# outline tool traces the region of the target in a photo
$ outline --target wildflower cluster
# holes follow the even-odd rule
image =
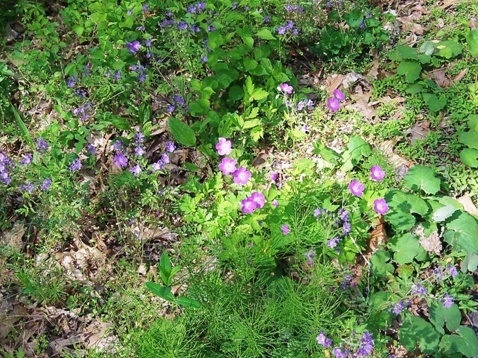
[[[329,110],[333,112],[337,112],[340,109],[341,103],[345,101],[345,94],[338,89],[333,90],[333,96],[328,98],[327,102],[327,106]]]
[[[355,196],[360,197],[362,196],[365,190],[365,185],[356,179],[353,179],[348,186],[350,193]],[[384,215],[388,212],[389,208],[384,198],[379,198],[374,200],[373,207],[376,213],[380,215]],[[380,166],[376,165],[371,168],[370,174],[371,180],[379,182],[383,180],[386,174],[384,170]]]
[[[281,26],[278,26],[276,29],[277,34],[283,36],[290,33],[291,34],[294,36],[298,36],[299,34],[299,30],[295,25],[294,21],[290,20],[287,20],[285,24]]]
[[[365,331],[362,335],[358,342],[355,343],[353,347],[349,344],[342,346],[337,346],[332,349],[332,355],[336,358],[346,358],[351,356],[356,357],[370,357],[373,352],[375,345],[372,334],[368,331]],[[316,339],[318,344],[325,348],[330,348],[333,346],[333,342],[324,332],[320,332]]]

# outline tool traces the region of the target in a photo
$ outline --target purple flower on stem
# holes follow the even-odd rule
[[[224,157],[221,161],[218,167],[220,171],[221,171],[223,175],[229,175],[235,172],[237,168],[236,169],[237,162],[233,159],[232,158]]]
[[[398,315],[402,312],[405,307],[404,303],[401,301],[400,301],[393,305],[392,306],[392,313],[396,315]]]
[[[136,148],[135,146],[134,153],[135,155],[140,157],[144,154],[144,150],[141,146],[137,146]]]
[[[327,101],[327,105],[328,109],[334,112],[338,111],[340,107],[340,103],[338,99],[335,97],[329,97]]]
[[[426,295],[427,293],[427,288],[420,284],[413,284],[411,289],[411,293],[415,295]]]
[[[131,167],[130,167],[129,171],[135,175],[136,176],[138,176],[142,171],[142,170],[139,164],[135,165]]]
[[[20,186],[20,188],[23,192],[27,192],[31,194],[32,193],[34,189],[34,185],[30,182],[23,184]]]
[[[126,43],[126,47],[130,53],[135,54],[139,51],[141,47],[141,43],[137,40],[133,41],[128,43]]]
[[[341,241],[339,237],[334,237],[334,238],[327,241],[327,246],[329,246],[331,248],[336,248],[340,241]]]
[[[116,140],[113,145],[113,150],[117,151],[121,151],[123,146],[122,147],[122,142],[120,140]]]
[[[258,204],[254,201],[249,198],[247,198],[241,201],[241,211],[246,214],[250,214],[255,211],[258,207]]]
[[[324,332],[321,332],[316,338],[318,344],[324,346],[322,347],[327,348],[331,347],[332,343],[332,340],[326,336]]]
[[[229,155],[232,151],[232,144],[230,140],[228,140],[225,138],[220,137],[215,147],[219,155],[223,156],[225,155]]]
[[[334,97],[341,102],[345,100],[345,94],[338,89],[335,89],[333,92]]]
[[[290,232],[291,231],[289,225],[285,224],[281,226],[281,230],[283,235],[288,235]]]
[[[260,208],[264,207],[265,203],[265,197],[262,193],[258,192],[254,192],[250,195],[249,200],[251,200],[257,204],[258,208]]]
[[[271,202],[272,206],[277,207],[279,204],[279,202],[275,199]]]
[[[41,138],[37,138],[36,141],[38,151],[43,152],[47,151],[49,149],[49,145],[45,140]]]
[[[52,182],[50,178],[45,178],[47,179],[44,179],[42,183],[40,185],[40,189],[44,191],[50,190],[49,189],[50,187]]]
[[[186,30],[188,26],[189,25],[185,22],[183,21],[179,21],[181,22],[178,22],[177,27],[180,30]]]
[[[82,165],[79,159],[75,159],[70,165],[68,168],[70,171],[74,172],[79,171],[82,167]]]
[[[121,152],[120,152],[113,156],[113,161],[116,166],[120,168],[124,168],[127,166],[128,162],[128,158]]]
[[[383,180],[386,174],[384,170],[378,165],[373,165],[370,171],[371,180],[379,182]]]
[[[284,94],[288,95],[293,93],[293,87],[287,83],[281,83],[277,88],[278,90]]]
[[[381,199],[376,199],[374,202],[374,208],[375,212],[381,215],[385,215],[389,210],[389,208],[384,198],[379,198]]]
[[[450,308],[453,305],[454,301],[453,297],[447,293],[446,292],[442,299],[443,306],[446,308]]]
[[[67,86],[68,88],[72,88],[75,87],[77,78],[76,76],[70,76],[67,81]]]
[[[90,143],[88,143],[85,148],[86,148],[86,149],[90,155],[96,155],[97,153],[97,151],[94,145]]]
[[[349,352],[344,349],[338,348],[340,347],[335,347],[332,352],[335,358],[347,358]]]
[[[234,183],[235,183],[239,185],[246,185],[249,180],[251,177],[251,172],[246,169],[247,168],[241,167],[232,173]]]
[[[32,154],[30,153],[23,155],[23,157],[20,163],[20,164],[25,165],[27,165],[31,163],[32,158]]]
[[[451,277],[454,278],[458,275],[458,272],[455,266],[453,265],[447,265],[447,267],[446,268]]]
[[[360,197],[362,196],[365,189],[365,186],[359,181],[354,179],[350,182],[348,187],[351,194],[356,196]]]
[[[161,155],[160,160],[165,164],[171,163],[170,162],[170,160],[168,154],[165,153]]]
[[[368,356],[373,353],[374,345],[374,341],[372,336],[370,332],[366,331],[365,331],[362,336],[361,340],[362,346],[357,350],[356,355],[358,357],[364,357]]]
[[[306,252],[304,254],[307,260],[307,264],[310,266],[314,265],[313,264],[313,261],[316,256],[316,254],[315,250],[310,250]]]

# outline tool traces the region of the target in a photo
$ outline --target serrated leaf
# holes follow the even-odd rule
[[[462,53],[463,47],[462,45],[454,41],[441,41],[436,45],[437,51],[438,49],[437,55],[443,57],[447,59],[458,56]]]
[[[173,117],[171,117],[168,122],[168,126],[173,137],[177,142],[185,146],[196,146],[196,136],[194,130],[189,127],[189,126],[178,119]]]
[[[276,39],[270,31],[271,30],[265,29],[267,28],[263,28],[257,32],[256,35],[260,38],[266,40],[274,40]]]
[[[411,83],[415,82],[416,80],[420,78],[420,74],[422,70],[422,67],[420,63],[415,61],[405,61],[401,62],[397,70],[397,74],[404,75],[405,77],[406,82]]]
[[[269,92],[265,91],[264,89],[258,88],[259,89],[255,89],[250,96],[249,101],[250,101],[254,100],[259,101],[265,98],[269,95]]]
[[[398,237],[396,236],[392,239],[390,241],[388,246],[394,251],[394,261],[401,265],[411,263],[416,256],[423,251],[418,239],[415,235],[408,233]]]
[[[436,222],[440,222],[445,221],[445,220],[453,215],[453,213],[457,211],[457,208],[452,205],[447,205],[440,208],[433,213],[433,220]]]
[[[422,190],[428,194],[436,194],[440,189],[440,179],[436,177],[436,174],[434,170],[428,167],[420,165],[416,165],[409,170],[404,179],[404,186],[413,191],[418,191]]]
[[[445,95],[441,95],[439,98],[437,95],[429,93],[423,93],[423,97],[425,102],[429,109],[433,112],[437,112],[441,110],[445,107],[447,103],[447,99]]]
[[[460,152],[460,158],[463,163],[468,166],[472,168],[478,168],[478,149],[466,148]]]
[[[417,345],[423,353],[436,353],[437,348],[439,341],[439,335],[430,323],[419,317],[407,315],[399,332],[400,343],[410,351],[414,351]]]
[[[431,41],[425,41],[421,46],[419,50],[420,52],[425,54],[429,56],[432,55],[435,50],[435,46],[433,42]]]

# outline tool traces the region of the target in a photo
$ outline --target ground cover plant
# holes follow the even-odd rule
[[[476,357],[478,350],[478,326],[476,276],[478,265],[478,184],[473,171],[477,166],[477,32],[473,12],[478,5],[465,1],[424,2],[313,1],[119,1],[101,0],[35,1],[23,0],[2,5],[2,50],[0,57],[0,319],[0,354],[7,357]]]

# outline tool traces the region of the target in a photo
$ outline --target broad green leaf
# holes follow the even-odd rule
[[[467,118],[468,125],[470,129],[475,131],[478,132],[478,115],[469,115]]]
[[[415,82],[416,80],[420,78],[420,74],[422,69],[422,67],[420,63],[415,61],[405,61],[401,62],[397,70],[397,74],[404,75],[405,77],[406,82],[411,83]]]
[[[441,95],[439,98],[437,95],[429,93],[423,93],[423,97],[425,102],[429,109],[433,112],[437,112],[441,110],[445,107],[447,103],[447,99],[445,95]]]
[[[231,86],[229,90],[229,98],[235,101],[241,100],[242,99],[244,95],[244,91],[243,90],[240,86],[236,85],[232,86]]]
[[[185,146],[196,146],[196,136],[194,130],[189,127],[189,126],[178,119],[173,117],[171,117],[168,122],[168,126],[174,139],[179,143]]]
[[[428,194],[436,194],[440,189],[440,179],[436,177],[436,174],[434,170],[428,167],[420,165],[416,165],[410,169],[404,179],[404,186],[413,191],[418,191],[422,190]]]
[[[397,237],[397,235],[392,238],[388,244],[388,245],[394,252],[394,259],[398,264],[403,265],[407,263],[411,263],[416,256],[423,251],[423,249],[420,244],[418,238],[414,235],[410,233],[405,234]]]
[[[31,138],[30,134],[25,124],[16,108],[13,104],[10,104],[10,107],[13,114],[16,122],[20,130],[22,136],[25,141],[32,146],[33,146],[33,142]]]
[[[415,350],[417,344],[422,353],[436,353],[439,342],[439,335],[431,324],[422,318],[410,315],[407,315],[403,322],[403,324],[399,331],[399,339],[401,344],[410,351]]]
[[[459,216],[455,219],[446,225],[447,230],[445,233],[445,241],[455,247],[463,249],[467,253],[478,253],[478,222],[474,217],[467,213],[461,212]]]
[[[73,25],[72,29],[75,34],[79,37],[81,37],[84,31],[84,27],[79,25]]]
[[[462,45],[454,41],[441,41],[437,44],[436,45],[436,49],[438,50],[437,55],[445,58],[448,59],[455,57],[461,54],[463,49]]]
[[[151,292],[157,296],[161,297],[161,298],[170,302],[174,302],[175,298],[171,291],[171,287],[166,287],[153,282],[146,282],[146,288]]]
[[[429,317],[430,321],[435,327],[435,328],[439,333],[443,334],[445,333],[444,328],[445,324],[448,331],[455,331],[459,327],[461,320],[461,314],[459,309],[457,305],[455,304],[448,308],[445,308],[442,302],[435,302],[430,304],[429,311]]]
[[[474,30],[469,31],[466,37],[469,50],[471,55],[478,57],[478,28],[472,29]]]
[[[425,54],[429,56],[432,55],[435,50],[435,44],[431,41],[425,41],[421,46],[419,50],[420,52]]]
[[[207,114],[209,112],[210,108],[210,102],[209,100],[205,98],[201,98],[201,99],[194,101],[189,104],[189,111],[191,115],[195,117]]]
[[[461,271],[464,273],[471,272],[475,272],[478,267],[478,254],[473,253],[469,253],[462,262],[461,265]]]
[[[436,210],[433,214],[433,220],[436,222],[440,222],[444,221],[451,216],[458,210],[455,206],[451,205],[446,205]]]
[[[161,279],[162,279],[164,284],[168,286],[171,284],[170,279],[172,269],[172,265],[169,256],[166,252],[163,252],[160,259],[160,263],[159,266]]]
[[[387,251],[381,250],[373,254],[371,258],[370,257],[370,261],[372,265],[372,272],[378,275],[383,276],[387,275],[389,273],[393,273],[394,267],[393,269],[393,265],[389,262],[390,260],[390,255]]]
[[[146,103],[142,103],[139,107],[139,123],[144,124],[151,120],[152,112],[151,106],[150,105]]]
[[[406,45],[400,45],[396,47],[396,49],[389,54],[389,58],[395,61],[408,60],[418,60],[418,55],[416,49]]]
[[[478,132],[474,130],[471,130],[467,131],[462,131],[458,133],[458,140],[463,144],[470,148],[477,149],[478,151]]]
[[[460,158],[463,163],[468,166],[472,168],[478,168],[478,149],[466,148],[460,152]]]
[[[123,130],[129,130],[131,127],[131,125],[127,119],[123,117],[115,115],[111,115],[108,119],[113,125],[115,127],[118,129]]]
[[[266,40],[275,40],[275,38],[272,33],[268,29],[264,28],[263,28],[257,32],[256,35],[260,38]]]
[[[461,326],[456,330],[456,334],[452,335],[444,335],[441,340],[440,345],[440,349],[447,357],[452,355],[454,353],[461,353],[461,355],[469,358],[476,357],[478,350],[478,340],[474,331],[469,327]]]
[[[250,101],[254,100],[259,101],[265,98],[269,95],[269,92],[265,91],[264,89],[258,88],[254,90],[250,96],[249,101]]]

